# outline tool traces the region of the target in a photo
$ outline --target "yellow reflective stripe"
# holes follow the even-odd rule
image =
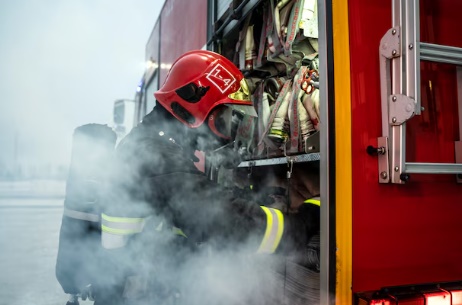
[[[284,230],[284,217],[281,211],[280,210],[274,209],[274,210],[276,213],[279,225],[278,224],[278,229],[275,242],[274,245],[273,252],[275,251],[280,242],[281,241]]]
[[[112,222],[129,223],[139,223],[144,221],[144,218],[139,218],[121,217],[117,217],[109,216],[105,214],[102,214],[102,219],[105,220]]]
[[[115,228],[111,228],[107,226],[103,225],[101,225],[101,228],[103,232],[120,235],[128,235],[135,234],[141,232],[140,230],[119,229]]]
[[[103,232],[122,235],[128,235],[142,232],[145,224],[144,218],[119,217],[114,217],[102,214],[102,222],[101,227]]]
[[[320,204],[320,200],[312,199],[308,199],[304,201],[304,203],[308,203],[313,204],[319,206],[320,206],[321,202]]]
[[[282,130],[274,129],[270,129],[270,132],[268,133],[278,135],[284,137],[288,137],[288,133]]]
[[[264,246],[267,245],[269,237],[271,233],[271,231],[273,220],[272,214],[267,207],[260,206],[263,210],[265,213],[267,217],[267,224],[265,232],[264,237],[257,252],[260,253],[264,251]]]
[[[284,220],[282,212],[279,210],[262,206],[260,206],[265,213],[267,217],[267,224],[264,236],[259,248],[257,251],[259,253],[268,253],[266,254],[274,253],[281,240],[284,229]]]
[[[187,236],[180,228],[176,227],[172,227],[172,232],[177,235],[183,236],[183,237],[187,238]]]

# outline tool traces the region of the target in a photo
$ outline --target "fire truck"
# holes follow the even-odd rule
[[[166,0],[146,45],[146,60],[148,64],[135,95],[135,123],[156,105],[153,93],[161,86],[174,60],[187,51],[195,49],[213,50],[234,61],[254,87],[254,104],[259,116],[252,124],[250,157],[238,166],[249,173],[278,171],[288,178],[294,169],[307,167],[316,171],[320,186],[321,210],[319,291],[321,304],[462,304],[462,96],[462,36],[456,33],[462,28],[462,2],[455,0],[392,0],[382,1],[360,0],[337,1],[325,0]],[[312,109],[299,107],[300,99],[292,98],[289,102],[284,116],[286,128],[271,130],[271,119],[278,115],[276,109],[282,109],[287,94],[312,96]]]
[[[114,102],[113,113],[112,128],[116,134],[119,139],[123,138],[127,134],[129,133],[131,129],[134,125],[134,114],[135,104],[133,100],[127,99],[119,99]]]

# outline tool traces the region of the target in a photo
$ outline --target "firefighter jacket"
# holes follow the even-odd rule
[[[156,226],[168,226],[187,236],[188,240],[201,243],[213,238],[214,243],[221,248],[248,240],[250,234],[263,237],[257,246],[257,251],[268,253],[274,252],[281,240],[284,227],[284,217],[279,210],[264,207],[244,199],[236,197],[234,192],[225,189],[210,180],[196,168],[191,155],[171,139],[167,130],[160,129],[156,123],[158,119],[154,110],[118,145],[116,152],[113,178],[109,189],[104,212],[102,216],[102,240],[103,246],[110,249],[124,246],[132,235],[142,232],[148,220],[154,222]]]
[[[188,255],[185,248],[195,251],[198,245],[209,244],[222,251],[242,247],[250,253],[273,253],[277,251],[290,251],[296,242],[303,239],[306,245],[306,236],[310,231],[317,232],[318,223],[283,214],[280,210],[259,205],[244,198],[237,197],[233,190],[225,189],[211,181],[195,167],[191,154],[171,139],[168,130],[158,127],[163,118],[153,111],[121,141],[116,150],[112,178],[108,186],[104,211],[101,216],[102,226],[102,245],[112,253],[107,256],[112,265],[106,276],[115,286],[131,275],[143,272],[150,274],[160,274],[159,268],[178,270],[178,265]],[[162,279],[162,283],[173,283],[177,280],[171,271],[162,273],[172,276],[168,279]],[[161,253],[158,258],[146,257],[147,254]],[[172,256],[178,256],[177,260],[172,260]],[[169,263],[165,263],[164,258],[168,258]],[[283,238],[284,234],[291,238]],[[153,266],[147,266],[153,261]]]

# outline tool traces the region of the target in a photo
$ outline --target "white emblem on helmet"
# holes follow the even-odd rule
[[[213,84],[223,93],[229,89],[236,81],[236,80],[233,75],[220,64],[218,64],[214,66],[210,72],[208,72],[206,78]]]

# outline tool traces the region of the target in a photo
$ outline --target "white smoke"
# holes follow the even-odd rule
[[[50,0],[20,0],[16,1],[0,1],[0,36],[2,40],[0,51],[0,179],[36,179],[49,175],[52,169],[58,170],[59,174],[52,177],[65,178],[66,168],[69,164],[73,131],[76,126],[92,122],[106,124],[111,121],[113,100],[124,98],[132,98],[144,69],[144,57],[145,45],[164,1],[137,0],[133,1],[84,0],[80,1]],[[54,222],[60,206],[55,200],[45,199],[43,205],[53,202],[53,209],[25,211],[16,208],[26,202],[19,199],[2,198],[2,203],[13,206],[17,211],[12,214],[9,209],[0,211],[2,228],[0,239],[3,265],[0,291],[1,302],[13,305],[57,305],[66,303],[67,297],[62,291],[54,275],[54,268],[59,225]],[[35,181],[14,184],[22,190],[24,186],[35,185]],[[10,183],[2,182],[2,193]],[[21,227],[28,219],[32,221]],[[40,182],[40,191],[45,191]],[[29,240],[38,236],[37,240]]]
[[[31,1],[20,0],[13,2],[2,2],[0,12],[0,34],[2,41],[0,52],[0,91],[2,95],[0,105],[0,176],[5,169],[11,171],[26,168],[42,167],[33,171],[42,171],[45,166],[65,166],[69,161],[72,131],[77,126],[90,122],[109,124],[112,116],[112,103],[118,98],[133,98],[138,83],[144,71],[144,57],[145,45],[162,6],[162,2],[139,0],[130,2],[101,0],[95,1],[63,1],[59,0]]]
[[[103,164],[110,158],[103,158],[96,163],[84,162],[75,168],[77,175],[102,174],[100,182],[105,183],[107,179],[115,183],[116,188],[110,187],[102,195],[103,212],[110,216],[143,217],[147,219],[143,232],[132,236],[124,248],[112,250],[98,250],[87,253],[84,259],[87,270],[102,270],[99,279],[109,286],[117,286],[135,305],[138,298],[146,298],[150,301],[161,304],[278,304],[286,302],[295,289],[299,295],[308,295],[315,299],[319,289],[313,282],[319,281],[319,273],[298,270],[284,255],[267,255],[255,254],[265,229],[258,226],[246,228],[244,233],[240,220],[250,217],[244,212],[256,203],[242,200],[237,204],[227,200],[226,190],[219,194],[212,188],[203,190],[203,184],[196,184],[203,178],[186,173],[174,173],[188,168],[180,162],[186,161],[193,167],[192,162],[184,158],[182,150],[152,129],[144,134],[144,139],[130,135],[128,139],[138,139],[138,144],[122,141],[116,152],[117,163]],[[99,143],[86,143],[89,153],[98,154]],[[171,232],[173,224],[183,230],[187,238]],[[165,202],[156,200],[158,192],[166,192]],[[239,219],[233,228],[226,224],[229,219]],[[92,243],[99,246],[101,242],[96,235]],[[165,135],[174,135],[176,130],[165,130]],[[237,244],[235,235],[244,236]],[[132,287],[128,290],[127,277]],[[292,284],[303,279],[301,284]],[[139,132],[139,127],[132,132]],[[125,145],[132,145],[130,150]],[[305,282],[306,277],[312,281]]]
[[[88,123],[108,123],[112,112],[112,102],[116,99],[128,97],[134,93],[144,66],[138,65],[139,59],[144,58],[144,43],[158,15],[154,7],[160,9],[160,2],[149,1],[154,6],[146,10],[146,3],[142,4],[104,0],[76,2],[60,1],[23,1],[3,3],[0,12],[0,29],[4,47],[0,52],[1,79],[0,90],[4,95],[0,110],[2,131],[1,136],[2,152],[9,152],[9,157],[1,156],[8,163],[16,156],[29,160],[59,161],[66,164],[70,161],[71,138],[74,127]],[[112,254],[98,250],[99,236],[95,236],[93,247],[71,249],[80,256],[87,270],[95,270],[114,260],[116,264],[113,271],[124,268],[147,279],[146,288],[157,303],[201,304],[251,304],[268,303],[264,297],[270,290],[280,298],[285,297],[286,263],[277,256],[255,256],[254,251],[261,234],[249,234],[248,243],[216,248],[209,238],[201,244],[187,244],[192,237],[185,238],[172,234],[167,230],[159,232],[154,229],[164,219],[162,211],[152,209],[153,202],[134,197],[124,192],[116,192],[116,199],[123,204],[123,209],[113,209],[114,216],[127,214],[150,216],[149,222],[142,234],[131,240],[125,252],[115,250]],[[226,216],[230,209],[215,195],[216,201],[200,204],[200,198],[195,198],[196,208],[189,214],[197,216],[198,225],[210,222],[214,215]],[[126,160],[127,171],[115,172],[105,169],[106,176],[124,176],[132,183],[147,183],[130,170],[138,159],[152,159],[154,164],[163,164],[154,159],[159,155],[142,151]],[[195,194],[181,191],[193,189],[188,179],[182,179],[177,188],[169,190],[187,203]],[[116,272],[96,274],[106,283],[123,283]],[[79,171],[99,169],[89,162],[89,168],[81,167]],[[130,59],[134,48],[140,51],[138,55]],[[16,152],[13,146],[14,138],[19,139]],[[73,276],[84,270],[76,267]],[[155,184],[145,186],[155,189]],[[242,228],[235,226],[236,233]]]

